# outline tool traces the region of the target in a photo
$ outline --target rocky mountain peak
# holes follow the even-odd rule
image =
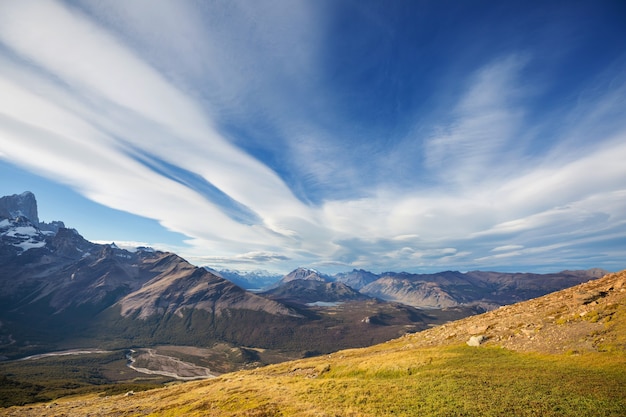
[[[19,217],[27,217],[34,225],[38,226],[39,222],[36,198],[32,192],[27,191],[20,194],[15,194],[13,195],[0,197],[0,217],[11,219]]]
[[[285,283],[296,280],[302,280],[328,282],[332,280],[327,276],[314,269],[304,268],[301,267],[296,269],[283,277],[280,283]]]
[[[336,280],[345,284],[357,290],[359,290],[381,277],[368,271],[361,269],[354,269],[350,272],[336,274],[335,277]]]
[[[26,218],[35,227],[45,234],[56,234],[60,229],[66,227],[62,221],[53,221],[49,223],[43,222],[39,220],[37,202],[34,194],[28,190],[23,193],[0,197],[0,219],[11,219]]]
[[[90,252],[95,250],[99,247],[83,238],[75,229],[64,228],[60,228],[54,236],[50,239],[51,247],[58,256],[74,259],[80,259]]]

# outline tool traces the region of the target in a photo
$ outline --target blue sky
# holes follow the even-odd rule
[[[539,272],[594,267],[616,270],[626,267],[626,5],[623,1],[252,1],[203,2],[187,1],[31,1],[0,2],[0,194],[5,195],[31,190],[37,194],[41,220],[62,220],[92,241],[151,246],[179,253],[193,263],[221,268],[288,271],[300,265],[331,272],[362,268],[378,272],[489,269]]]

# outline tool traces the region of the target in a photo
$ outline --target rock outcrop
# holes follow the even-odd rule
[[[0,218],[5,218],[9,219],[13,218],[24,217],[28,218],[33,224],[38,226],[39,222],[36,198],[32,192],[26,191],[25,193],[1,197],[0,198]]]

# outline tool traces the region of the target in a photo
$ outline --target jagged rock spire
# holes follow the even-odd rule
[[[17,194],[8,196],[0,197],[0,218],[15,218],[21,216],[28,218],[34,225],[39,225],[37,205],[36,199],[33,193],[29,191],[26,191],[21,194]]]

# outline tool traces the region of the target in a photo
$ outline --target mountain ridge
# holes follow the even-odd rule
[[[338,294],[333,297],[329,292],[329,283],[339,283],[344,284],[366,297],[405,304],[413,307],[425,309],[441,309],[464,306],[476,307],[485,311],[519,301],[536,297],[592,279],[597,278],[609,272],[596,268],[588,270],[564,271],[546,274],[520,273],[508,273],[488,271],[472,271],[464,273],[457,271],[444,271],[437,273],[425,274],[402,272],[388,272],[376,274],[361,269],[330,276],[308,268],[296,268],[263,293],[286,300],[298,300],[302,302],[329,301],[339,301],[342,297]],[[298,292],[307,291],[309,296],[303,298]],[[304,281],[309,282],[304,289]]]
[[[370,299],[367,295],[363,294],[347,285],[339,282],[334,282],[322,281],[315,279],[294,279],[284,283],[274,288],[260,293],[273,299],[288,301],[294,301],[305,304],[318,303],[331,303],[356,300],[361,300]]]

